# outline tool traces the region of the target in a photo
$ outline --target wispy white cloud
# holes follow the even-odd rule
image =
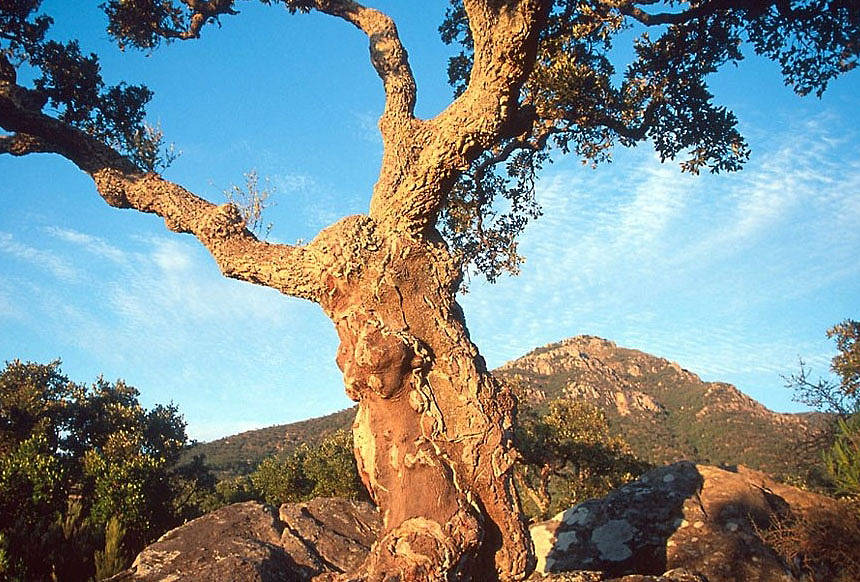
[[[271,180],[279,192],[285,192],[306,191],[317,187],[317,184],[313,177],[302,173],[283,173],[275,175]]]
[[[353,132],[357,137],[363,141],[377,145],[381,148],[382,144],[382,140],[378,125],[379,116],[370,112],[353,112],[354,125]]]
[[[200,418],[225,418],[224,407],[235,407],[236,393],[244,396],[242,410],[229,414],[237,422],[255,418],[254,426],[323,413],[346,405],[334,360],[337,338],[321,311],[316,306],[285,297],[273,290],[223,278],[210,256],[196,242],[186,238],[156,235],[114,239],[125,260],[95,262],[77,251],[82,247],[98,248],[86,233],[60,233],[57,239],[74,243],[61,248],[57,254],[81,274],[74,293],[69,293],[65,285],[43,284],[28,280],[12,285],[0,278],[0,314],[4,331],[17,329],[46,339],[53,346],[50,356],[61,355],[68,361],[77,361],[83,356],[95,369],[110,378],[123,377],[143,390],[150,402],[176,401],[188,415],[196,438],[210,438],[228,431],[222,428],[196,429]],[[11,356],[36,357],[10,344]],[[17,308],[17,317],[6,311],[6,304]]]
[[[78,246],[91,253],[116,262],[121,263],[126,260],[125,252],[118,248],[108,243],[102,238],[70,229],[53,226],[45,227],[45,230],[48,234],[58,239]]]
[[[68,261],[51,251],[34,247],[18,241],[11,233],[0,231],[0,250],[13,258],[23,261],[36,268],[47,271],[59,280],[66,282],[73,282],[79,279],[79,273]]]
[[[282,306],[284,298],[275,291],[227,279],[219,273],[214,263],[197,244],[176,238],[154,237],[140,241],[144,249],[131,255],[127,267],[107,286],[109,303],[136,328],[171,328],[170,322],[186,322],[191,327],[223,320],[246,321],[275,319],[286,315]]]
[[[494,366],[533,347],[579,333],[591,333],[674,359],[709,379],[753,378],[781,387],[780,375],[795,370],[797,356],[825,364],[831,352],[822,332],[846,314],[820,300],[847,286],[856,297],[860,273],[855,251],[860,245],[860,152],[854,139],[846,140],[844,124],[816,118],[758,144],[755,157],[744,171],[732,176],[683,176],[673,164],[660,165],[652,154],[620,151],[616,164],[593,171],[559,166],[539,184],[538,195],[546,214],[526,231],[520,247],[527,259],[521,276],[492,286],[473,283],[471,293],[462,299],[473,336]],[[791,324],[819,330],[821,342],[802,341]]]
[[[15,304],[6,286],[4,281],[0,281],[0,319],[6,319],[19,318],[21,315],[21,311]]]

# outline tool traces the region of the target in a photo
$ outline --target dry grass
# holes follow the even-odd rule
[[[810,582],[857,582],[860,578],[860,501],[840,501],[839,509],[819,507],[808,510],[801,514],[777,518],[766,529],[758,528],[757,534],[784,559],[795,574]]]

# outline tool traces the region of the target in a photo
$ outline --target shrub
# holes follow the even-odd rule
[[[860,497],[860,413],[857,413],[847,419],[838,419],[835,441],[830,450],[825,452],[824,458],[828,474],[833,480],[837,489],[837,493],[853,497]]]
[[[285,458],[271,457],[263,461],[258,468],[251,476],[251,482],[265,502],[276,505],[287,502],[303,501],[316,497],[340,497],[367,500],[369,496],[360,479],[354,457],[351,431],[339,430],[327,437],[315,448],[303,444]]]
[[[796,576],[811,582],[857,582],[860,578],[860,507],[856,501],[841,500],[839,509],[820,507],[812,508],[801,514],[784,516],[775,520],[768,529],[761,529],[757,532],[764,542],[773,548],[786,562]]]

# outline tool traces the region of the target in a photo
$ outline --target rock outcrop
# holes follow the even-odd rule
[[[252,502],[231,505],[194,520],[167,533],[139,554],[130,569],[111,578],[109,582],[200,582],[282,582],[305,581],[318,574],[343,572],[356,566],[363,560],[379,531],[381,519],[375,508],[366,503],[334,499],[315,499],[306,503],[284,504],[278,515],[272,507]]]
[[[840,512],[840,505],[834,500],[776,482],[763,473],[742,467],[724,469],[681,462],[654,470],[602,498],[583,502],[530,529],[540,565],[532,580],[568,582],[797,582],[801,581],[759,535],[776,520],[815,511]],[[253,502],[231,505],[170,531],[139,555],[130,569],[112,578],[111,582],[199,581],[268,582],[326,580],[338,573],[351,571],[365,559],[381,528],[381,516],[370,504],[336,499],[316,499],[306,503],[284,504],[276,514],[274,508]]]
[[[279,515],[284,527],[281,539],[281,546],[300,566],[303,574],[307,577],[327,572],[348,572],[358,567],[365,558],[380,532],[382,521],[378,511],[370,504],[362,502],[352,502],[339,499],[326,499],[318,498],[305,503],[282,504]]]
[[[295,562],[280,545],[281,525],[273,508],[254,502],[247,502],[229,506],[201,517],[168,532],[138,555],[130,569],[110,578],[110,582],[155,582],[159,581],[228,580],[236,582],[287,582],[301,579],[301,571]]]
[[[763,473],[742,467],[729,470],[681,462],[656,469],[600,499],[586,501],[561,513],[551,520],[534,525],[531,529],[541,572],[557,572],[582,569],[600,572],[605,576],[646,575],[682,570],[693,575],[701,575],[710,582],[793,582],[797,580],[786,565],[758,534],[777,519],[829,506],[838,512],[838,505],[834,500],[776,482]]]

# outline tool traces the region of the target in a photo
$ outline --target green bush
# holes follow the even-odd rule
[[[127,559],[123,551],[123,542],[125,538],[126,532],[121,519],[116,516],[112,516],[108,521],[105,527],[105,550],[95,552],[95,579],[98,581],[108,578],[118,573],[124,569],[127,563]]]
[[[360,479],[354,456],[351,431],[339,430],[327,437],[315,448],[303,444],[291,454],[283,458],[271,457],[263,461],[250,478],[254,487],[265,502],[277,505],[282,503],[303,501],[317,497],[342,497],[352,499],[368,500],[369,496]]]
[[[193,513],[187,502],[195,497],[189,489],[205,484],[196,473],[177,470],[174,465],[187,441],[184,422],[174,405],[158,406],[148,411],[138,403],[138,391],[120,381],[113,383],[100,379],[90,386],[75,385],[61,373],[58,361],[45,365],[12,361],[0,373],[0,580],[33,581],[56,579],[65,582],[84,581],[126,565],[127,559],[168,529],[177,525]]]
[[[825,452],[824,457],[825,463],[828,473],[836,485],[837,493],[853,497],[860,497],[860,412],[846,419],[838,419],[835,441],[830,450]]]
[[[832,482],[836,494],[856,497],[860,496],[860,322],[847,319],[827,330],[827,336],[836,342],[837,354],[831,359],[831,371],[839,377],[839,383],[822,378],[815,382],[808,377],[808,371],[801,362],[799,373],[786,378],[788,387],[794,390],[796,400],[811,407],[833,414],[835,419],[832,435],[833,440],[828,450],[823,454],[827,475]]]

